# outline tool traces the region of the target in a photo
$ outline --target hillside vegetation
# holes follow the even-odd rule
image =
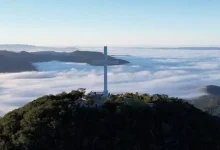
[[[0,121],[0,150],[82,150],[86,149],[93,150],[144,150],[148,149],[155,150],[168,150],[172,149],[185,150],[213,150],[220,149],[220,127],[219,118],[212,116],[177,98],[170,98],[165,95],[155,95],[151,96],[147,94],[142,95],[129,93],[122,95],[111,95],[109,99],[101,106],[97,107],[92,107],[92,99],[82,106],[75,102],[85,94],[79,91],[71,91],[73,92],[44,96],[31,102],[21,108],[8,113]]]

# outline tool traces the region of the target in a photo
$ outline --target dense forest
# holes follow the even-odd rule
[[[91,98],[83,105],[77,103],[80,98],[85,97],[84,92],[78,91],[73,91],[69,93],[63,93],[56,95],[48,95],[37,99],[20,108],[6,114],[0,121],[0,150],[82,150],[86,149],[93,150],[144,150],[148,149],[155,150],[207,150],[215,150],[220,149],[220,121],[218,117],[212,116],[177,98],[171,98],[165,95],[151,95],[145,94],[141,95],[137,93],[136,94],[128,93],[121,95],[112,95],[100,106],[94,108],[94,102]]]

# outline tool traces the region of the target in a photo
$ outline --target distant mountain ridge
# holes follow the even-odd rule
[[[34,50],[38,50],[40,49],[44,51],[47,50],[54,50],[52,51],[59,50],[80,50],[76,47],[72,46],[63,47],[49,46],[39,46],[24,44],[0,44],[0,50],[15,50],[19,51],[26,50],[24,51]],[[220,50],[220,46],[199,46],[201,47],[193,46],[185,46],[183,47],[127,47],[125,48],[142,49],[163,49],[168,50],[166,49],[183,50]],[[87,48],[89,48],[88,46]]]
[[[74,51],[69,53],[65,52],[46,51],[32,52],[28,52],[24,51],[16,52],[9,51],[3,50],[5,51],[0,51],[0,73],[11,72],[35,71],[37,71],[37,68],[31,64],[33,63],[40,62],[46,62],[56,60],[56,61],[67,62],[86,63],[92,65],[98,66],[102,66],[104,64],[96,62],[96,60],[104,60],[104,54],[100,52],[84,51]],[[109,61],[113,61],[113,60],[118,62],[117,64],[109,63],[109,65],[121,65],[129,63],[128,61],[114,58],[115,57],[108,56]]]
[[[16,51],[26,51],[30,52],[37,51],[74,51],[79,49],[75,47],[59,47],[43,46],[36,46],[32,45],[20,44],[0,44],[0,50]]]

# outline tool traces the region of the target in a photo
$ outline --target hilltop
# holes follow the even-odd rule
[[[200,89],[202,93],[203,92],[207,94],[206,95],[220,96],[220,87],[218,86],[213,85],[209,85],[207,86],[206,86]]]
[[[209,86],[202,87],[197,90],[198,92],[203,93],[203,95],[199,97],[190,100],[188,101],[196,107],[204,111],[208,112],[213,115],[218,116],[220,117],[220,88],[219,86],[211,85],[207,85]]]
[[[177,149],[181,150],[190,149],[197,149],[204,150],[209,149],[216,150],[220,148],[220,119],[212,116],[177,98],[171,98],[165,95],[152,95],[144,94],[142,95],[129,93],[121,95],[112,95],[104,102],[102,106],[94,107],[94,102],[92,97],[88,95],[84,95],[84,92],[78,91],[73,91],[69,93],[63,93],[56,95],[46,95],[35,100],[20,108],[6,114],[0,121],[0,149],[5,150],[68,150],[77,149],[82,150],[87,149],[94,150],[113,149],[120,150],[124,149],[128,150],[132,150],[136,149],[141,150],[149,149],[153,150],[172,149]],[[88,100],[82,106],[79,102],[82,98]]]
[[[104,60],[104,54],[100,52],[82,51],[74,51],[69,53],[65,52],[46,51],[32,52],[20,51],[22,52],[15,52],[9,51],[4,50],[0,51],[0,73],[11,72],[35,71],[37,71],[37,68],[31,63],[42,62],[46,62],[56,60],[56,61],[67,62],[86,63],[92,65],[98,66],[102,66],[103,64],[95,62],[95,61],[100,60]],[[109,56],[108,55],[108,59],[111,61],[118,61],[118,64],[115,64],[117,65],[121,65],[129,63],[128,61]],[[115,65],[110,63],[109,65]]]

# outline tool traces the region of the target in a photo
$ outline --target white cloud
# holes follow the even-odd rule
[[[109,68],[109,91],[114,93],[131,92],[138,92],[154,94],[156,93],[163,94],[167,94],[171,96],[189,97],[201,95],[203,93],[196,93],[195,88],[211,84],[220,85],[220,69],[219,65],[220,59],[220,51],[191,51],[159,50],[141,50],[135,51],[135,49],[125,49],[121,51],[115,51],[118,49],[109,50],[111,54],[127,54],[141,57],[131,58],[132,64],[127,66],[113,66]],[[66,63],[66,65],[72,65],[73,69],[69,70],[31,72],[0,74],[0,115],[25,104],[30,101],[40,96],[47,94],[55,94],[64,91],[70,91],[82,87],[91,90],[95,90],[102,91],[103,87],[103,71],[101,67],[87,68],[86,64]],[[52,62],[47,64],[52,66]],[[50,66],[45,67],[50,69]]]

